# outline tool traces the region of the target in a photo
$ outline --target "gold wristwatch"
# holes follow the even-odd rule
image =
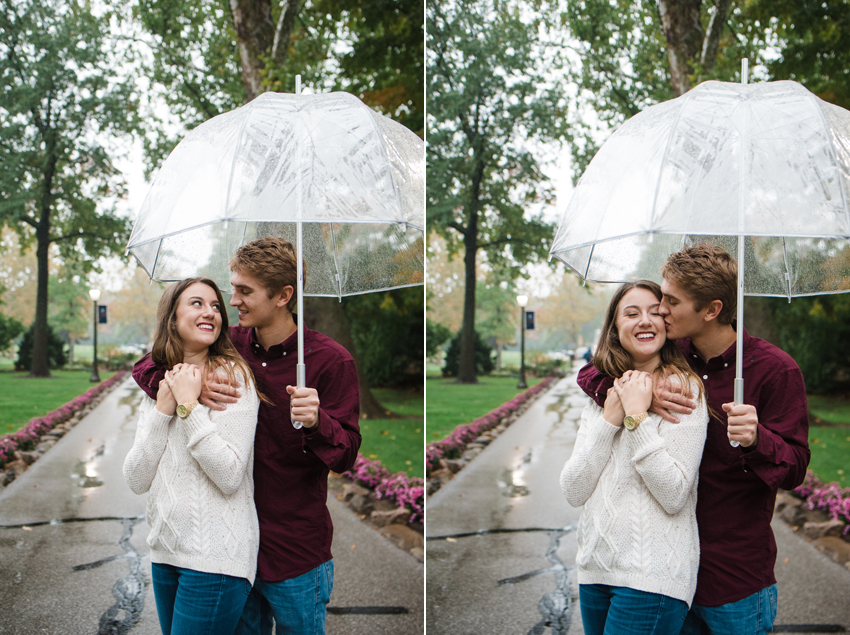
[[[194,401],[187,403],[183,404],[179,404],[176,408],[176,413],[181,419],[185,419],[199,403],[196,399]]]
[[[636,429],[640,424],[648,418],[648,412],[644,412],[639,414],[633,415],[627,415],[623,421],[623,425],[626,430],[632,431]]]

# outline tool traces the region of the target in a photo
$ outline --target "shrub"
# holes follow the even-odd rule
[[[495,367],[493,359],[493,350],[481,337],[479,333],[475,330],[474,337],[474,346],[476,370],[476,374],[483,375],[489,374]],[[446,353],[445,364],[442,370],[444,376],[457,376],[459,367],[459,358],[460,354],[462,330],[457,333],[451,342]]]
[[[67,360],[65,353],[65,344],[54,332],[52,328],[48,324],[47,329],[48,355],[49,367],[53,369],[64,366]],[[16,370],[31,370],[32,366],[32,353],[35,325],[34,323],[25,333],[19,346],[18,359],[15,365]]]

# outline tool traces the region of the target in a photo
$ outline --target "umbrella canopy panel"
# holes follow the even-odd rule
[[[424,280],[423,232],[400,225],[353,223],[348,224],[308,223],[303,225],[302,244],[305,272],[304,295],[309,296],[345,296],[421,284]],[[207,225],[135,248],[134,253],[141,263],[155,262],[155,268],[147,271],[151,278],[162,281],[172,281],[197,276],[205,276],[214,280],[222,290],[230,290],[229,260],[240,245],[263,236],[277,236],[296,244],[296,223],[255,223],[229,222]]]
[[[791,297],[837,293],[850,291],[850,247],[845,239],[784,239],[780,237],[745,237],[745,269],[744,294],[749,295]],[[727,236],[652,234],[622,238],[552,254],[588,281],[595,282],[622,282],[646,279],[661,282],[660,268],[670,254],[692,244],[703,243],[720,246],[737,259],[738,255],[737,237]]]
[[[649,108],[624,123],[600,149],[577,185],[550,252],[589,280],[614,282],[640,278],[659,279],[658,269],[668,254],[695,242],[717,242],[737,257],[736,235],[747,235],[745,293],[753,295],[809,295],[850,289],[846,240],[850,233],[850,112],[822,101],[794,81],[744,85],[711,81],[703,83],[681,97]]]

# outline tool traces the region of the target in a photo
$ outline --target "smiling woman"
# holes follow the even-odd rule
[[[168,368],[155,399],[145,396],[133,446],[124,462],[124,477],[135,494],[149,493],[146,514],[151,530],[148,540],[157,610],[163,633],[180,632],[233,633],[238,622],[256,574],[259,526],[254,500],[253,461],[259,399],[252,371],[231,343],[221,292],[212,280],[192,277],[167,288],[159,303],[152,359]],[[242,396],[225,411],[210,410],[198,401],[208,376],[219,372],[227,375],[232,385],[238,387]],[[190,598],[199,598],[217,608],[206,613],[196,610]],[[210,541],[210,535],[220,536],[221,541]]]
[[[602,408],[592,401],[584,410],[573,453],[561,472],[561,487],[570,506],[584,506],[579,523],[577,561],[581,612],[585,633],[595,635],[610,632],[678,634],[694,596],[699,558],[699,542],[696,520],[697,475],[705,439],[708,414],[702,386],[673,341],[666,338],[664,318],[658,313],[662,297],[660,285],[647,280],[623,284],[615,293],[608,308],[593,363],[596,368],[615,380]],[[698,398],[698,408],[675,425],[668,423],[649,411],[656,381],[672,378],[682,387],[689,387]]]

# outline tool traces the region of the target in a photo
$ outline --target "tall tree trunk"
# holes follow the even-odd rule
[[[690,76],[693,72],[692,62],[697,60],[702,51],[704,40],[704,33],[700,20],[700,8],[703,0],[658,0],[658,9],[665,38],[671,77],[671,85],[676,96],[680,96],[689,90],[691,86]]]
[[[263,92],[261,70],[263,66],[261,62],[261,55],[269,55],[274,38],[275,26],[272,20],[270,0],[230,0],[230,5],[233,23],[237,34],[237,40],[242,72],[242,79],[246,92],[248,102]]]
[[[354,360],[358,376],[360,391],[360,414],[368,418],[387,418],[387,411],[372,395],[369,381],[353,341],[350,330],[350,324],[339,300],[335,298],[317,297],[304,297],[305,311],[305,326],[320,332],[334,340],[348,350]]]
[[[473,212],[470,216],[470,221],[464,236],[465,252],[464,256],[465,272],[464,304],[463,311],[462,328],[457,383],[464,384],[472,384],[477,383],[475,351],[475,302],[476,278],[477,226],[477,214]]]
[[[48,353],[47,333],[48,323],[47,317],[48,309],[48,268],[49,232],[47,220],[44,216],[36,232],[37,240],[36,258],[37,262],[37,287],[32,352],[30,377],[50,377]]]

